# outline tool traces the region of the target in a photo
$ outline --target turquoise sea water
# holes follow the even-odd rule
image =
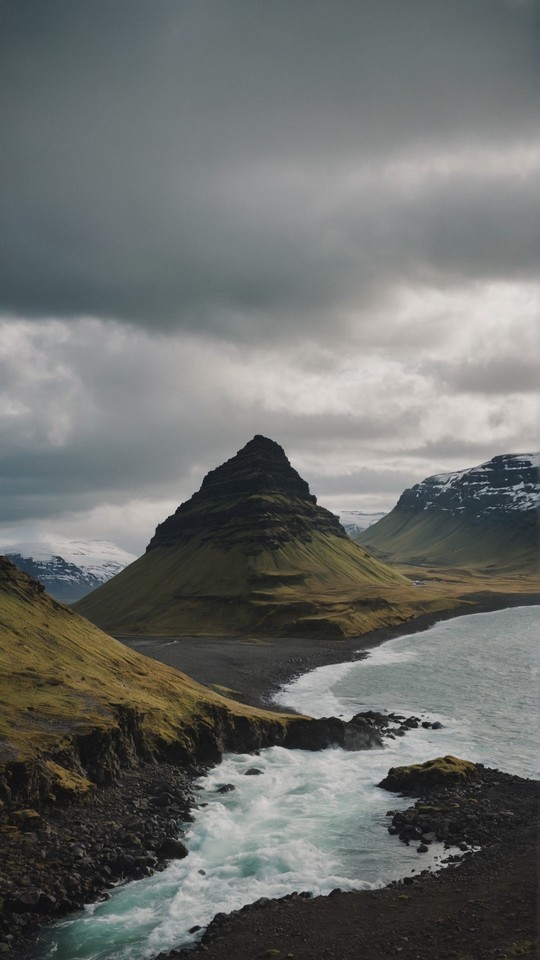
[[[385,810],[409,804],[375,786],[391,766],[451,753],[526,776],[539,776],[540,762],[538,750],[539,607],[525,607],[446,620],[423,633],[389,641],[361,661],[319,668],[284,687],[278,701],[317,716],[333,714],[348,717],[361,710],[374,709],[421,715],[444,724],[442,731],[415,730],[381,750],[350,753],[335,749],[314,753],[270,748],[255,759],[264,775],[245,778],[245,771],[254,764],[253,756],[232,754],[200,781],[201,805],[183,837],[191,853],[185,860],[173,862],[162,874],[117,888],[107,902],[91,907],[49,931],[40,944],[35,960],[145,960],[164,950],[194,941],[188,929],[196,924],[205,926],[216,912],[233,910],[262,896],[277,897],[298,889],[324,894],[337,887],[344,889],[377,887],[417,869],[438,865],[443,852],[436,844],[422,857],[387,834]],[[232,782],[237,790],[225,795],[216,793],[217,786]]]

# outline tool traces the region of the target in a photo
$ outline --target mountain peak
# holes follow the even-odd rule
[[[256,435],[231,458],[205,476],[199,490],[187,501],[179,506],[174,514],[158,526],[147,550],[181,543],[196,536],[226,545],[244,542],[251,553],[268,547],[275,547],[296,537],[307,540],[313,530],[327,530],[340,537],[347,536],[337,517],[317,504],[316,497],[310,493],[309,486],[291,465],[282,447],[276,442],[261,435]]]
[[[506,454],[498,455],[480,465],[453,473],[440,474],[428,477],[402,494],[398,505],[409,509],[426,511],[433,509],[447,512],[455,516],[466,514],[480,518],[493,514],[513,515],[537,509],[540,497],[539,476],[538,470],[540,458],[538,453],[523,454]]]
[[[248,496],[258,494],[281,494],[307,500],[315,505],[317,499],[310,493],[309,486],[291,465],[282,447],[276,442],[261,435],[256,435],[231,458],[206,475],[199,491],[192,497],[190,502],[204,501],[209,497]]]
[[[539,454],[501,454],[477,466],[451,473],[433,475],[404,491],[394,509],[378,523],[361,534],[359,541],[380,556],[390,560],[411,563],[455,565],[483,568],[527,571],[535,569],[537,562],[537,512],[540,499]]]
[[[307,484],[290,463],[281,445],[270,439],[257,434],[232,457],[206,475],[199,490],[158,526],[145,554],[117,576],[80,602],[79,610],[113,633],[164,635],[206,634],[324,636],[341,637],[365,631],[367,622],[378,625],[394,606],[379,594],[379,590],[400,585],[407,588],[407,581],[399,574],[373,558],[348,538],[336,515],[318,505]],[[402,605],[391,615],[403,619]]]
[[[207,473],[198,491],[159,526],[147,549],[175,546],[197,536],[225,546],[243,542],[249,553],[255,553],[268,547],[272,549],[295,538],[309,540],[313,530],[324,530],[340,537],[347,536],[336,515],[318,505],[306,482],[289,462],[283,448],[274,441],[257,433],[234,457]]]

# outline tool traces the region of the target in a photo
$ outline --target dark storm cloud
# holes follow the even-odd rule
[[[346,304],[375,301],[403,274],[447,278],[529,273],[535,256],[536,190],[532,179],[461,174],[412,190],[379,177],[380,165],[390,157],[431,155],[483,146],[498,152],[531,141],[536,108],[534,3],[513,4],[495,0],[338,0],[334,2],[238,0],[92,0],[7,0],[0,9],[3,158],[0,240],[3,261],[0,306],[24,316],[96,315],[132,321],[150,327],[196,329],[242,340],[266,337],[299,326],[317,332]],[[372,174],[343,193],[343,179],[365,166]]]

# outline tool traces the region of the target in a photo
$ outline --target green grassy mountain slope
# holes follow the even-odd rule
[[[145,756],[166,751],[188,762],[195,753],[193,738],[196,727],[199,737],[223,724],[287,723],[287,718],[225,699],[173,669],[128,649],[43,592],[38,584],[0,556],[0,766],[41,756],[49,757],[53,776],[68,779],[62,758],[70,758],[71,782],[84,786],[84,778],[76,773],[77,764],[73,760],[73,743],[85,744],[84,752],[90,759],[91,745],[95,746],[96,762],[105,768],[111,744],[119,749],[140,751]]]
[[[370,628],[377,590],[408,585],[405,578],[349,540],[335,515],[318,506],[305,481],[294,471],[279,444],[258,435],[230,460],[206,476],[200,490],[158,528],[144,556],[77,604],[76,609],[103,628],[117,634],[241,634],[294,635],[312,632],[338,636],[358,633]]]
[[[391,562],[414,564],[427,564],[510,572],[532,572],[538,567],[538,521],[537,506],[539,493],[535,459],[533,455],[505,455],[480,466],[456,474],[432,476],[404,493],[393,510],[378,522],[360,534],[357,540],[381,558]]]
[[[448,566],[470,567],[503,570],[533,569],[538,562],[536,522],[530,518],[526,521],[516,518],[509,520],[493,519],[480,523],[466,517],[454,518],[440,511],[434,511],[420,516],[393,511],[377,524],[377,530],[363,532],[357,540],[385,561],[415,564],[427,563]]]

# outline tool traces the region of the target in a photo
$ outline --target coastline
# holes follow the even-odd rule
[[[292,708],[285,708],[273,702],[273,696],[284,684],[320,666],[354,661],[364,658],[369,651],[392,639],[425,631],[436,623],[453,618],[521,606],[540,605],[540,594],[501,594],[479,593],[468,596],[467,602],[453,608],[427,613],[393,626],[383,627],[365,634],[347,639],[299,638],[255,638],[203,636],[195,637],[115,636],[118,640],[140,653],[150,656],[179,670],[206,686],[226,696],[252,706],[281,711],[295,712]]]
[[[538,957],[537,898],[537,868],[534,839],[540,784],[478,766],[479,782],[468,786],[447,784],[424,792],[422,799],[399,816],[403,820],[411,815],[421,822],[427,805],[431,811],[451,810],[451,825],[457,832],[453,835],[467,838],[461,849],[481,846],[474,854],[470,848],[459,860],[451,856],[448,867],[434,872],[423,870],[420,854],[418,868],[411,874],[380,889],[346,892],[335,890],[327,896],[312,897],[301,892],[276,900],[261,900],[228,915],[218,914],[210,924],[198,946],[160,954],[153,960],[185,960],[203,953],[207,960],[228,960],[233,957],[249,960],[272,956],[279,960],[386,960],[395,955],[404,960],[506,960]]]
[[[238,638],[159,638],[161,659],[192,675],[223,693],[254,705],[276,708],[271,699],[275,691],[290,679],[320,666],[363,658],[367,652],[388,640],[426,630],[436,622],[464,615],[540,603],[539,595],[502,595],[479,597],[473,609],[468,603],[450,610],[427,614],[393,627],[383,628],[347,641],[328,641],[284,638],[250,640]],[[180,790],[177,777],[184,771],[165,768],[165,764],[145,765],[137,772],[125,772],[114,787],[99,791],[98,809],[86,804],[71,808],[56,820],[54,842],[40,838],[44,849],[51,842],[56,856],[66,845],[66,837],[73,834],[73,826],[88,820],[93,826],[87,837],[85,855],[73,864],[73,856],[64,858],[64,870],[75,869],[91,885],[64,906],[68,913],[90,899],[97,900],[121,875],[127,881],[165,866],[166,856],[157,852],[161,842],[169,838],[171,809],[154,805],[155,796],[168,789],[174,797],[175,813],[182,820],[187,810],[185,803],[193,802],[189,783],[185,780]],[[527,858],[525,842],[514,848],[513,840],[498,845],[485,862],[483,856],[471,858],[477,863],[472,874],[477,877],[484,871],[485,883],[502,883],[502,862],[514,871],[514,882],[524,868],[517,865],[517,855]],[[139,851],[130,847],[134,833],[144,837],[149,804],[152,809],[154,862],[137,863]],[[112,875],[102,877],[91,862],[94,845],[104,842],[112,847],[112,863],[119,866],[112,871]],[[109,826],[123,809],[125,818],[133,814],[132,805],[135,798],[143,802],[136,814],[137,826],[132,818],[131,841],[113,834]],[[20,927],[22,953],[14,943],[8,954],[15,958],[30,956],[25,951],[43,921],[36,914],[35,921]],[[338,896],[310,901],[327,918],[326,923],[339,901]],[[271,910],[257,918],[258,926],[271,934],[275,901]],[[443,888],[429,880],[435,906]],[[534,821],[527,831],[527,842],[532,851],[535,827]],[[139,645],[157,642],[137,637],[133,647],[145,653]],[[304,953],[294,956],[332,957],[332,953]],[[242,914],[238,935],[242,937],[246,918]],[[303,923],[309,914],[300,912],[297,923]],[[421,877],[414,886],[421,890],[425,884]],[[99,829],[100,814],[104,822],[104,832]],[[301,909],[307,901],[302,900],[294,909]],[[527,860],[529,874],[535,869]],[[219,951],[218,944],[212,944],[210,949]],[[392,902],[401,895],[392,894]]]
[[[293,897],[253,904],[213,922],[203,943],[193,949],[174,950],[153,960],[185,960],[202,953],[210,960],[226,960],[233,955],[246,960],[272,955],[277,960],[356,960],[360,950],[363,960],[382,960],[394,955],[404,960],[428,960],[458,957],[465,960],[538,956],[538,866],[536,853],[538,837],[538,782],[523,781],[529,796],[527,809],[518,783],[513,794],[488,800],[487,818],[509,817],[512,829],[495,833],[475,854],[469,853],[455,865],[433,873],[418,868],[418,872],[377,891],[337,892],[327,897]],[[480,594],[454,609],[425,614],[405,623],[380,629],[348,641],[311,641],[309,651],[302,640],[271,641],[272,655],[266,657],[265,685],[243,689],[243,697],[254,705],[273,706],[271,696],[284,683],[319,666],[364,658],[368,652],[389,640],[427,630],[436,623],[457,617],[540,603],[539,595]],[[230,650],[220,663],[226,663],[227,682],[242,686],[243,674]],[[200,677],[208,676],[209,664],[200,664]],[[197,665],[197,657],[191,653],[191,663]],[[186,648],[182,657],[184,664],[188,658]],[[274,657],[281,652],[281,664]]]

